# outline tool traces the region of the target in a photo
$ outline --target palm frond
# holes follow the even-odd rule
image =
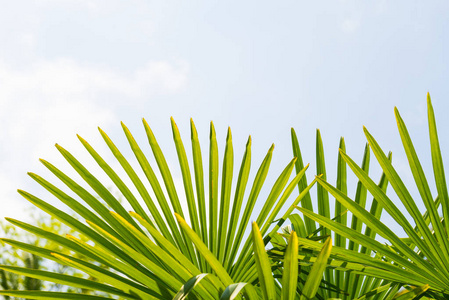
[[[270,298],[276,297],[279,289],[267,261],[265,247],[288,218],[294,207],[307,193],[300,194],[285,214],[279,215],[298,183],[302,181],[307,167],[299,170],[297,175],[290,179],[296,160],[292,159],[278,177],[267,196],[261,197],[273,153],[273,147],[270,148],[255,174],[253,182],[249,182],[251,167],[251,138],[248,139],[237,177],[234,177],[234,154],[231,131],[228,129],[221,170],[215,129],[212,123],[210,129],[208,176],[205,175],[201,149],[195,124],[191,121],[191,137],[192,157],[189,158],[176,123],[171,119],[172,132],[182,181],[182,189],[176,186],[172,170],[148,123],[143,119],[144,128],[155,163],[153,167],[143,149],[136,141],[128,128],[122,123],[124,133],[134,157],[125,157],[120,149],[103,130],[99,129],[101,136],[121,169],[115,169],[85,140],[78,135],[80,142],[119,192],[122,200],[115,196],[93,171],[62,146],[56,145],[57,149],[83,180],[75,180],[47,161],[41,160],[44,166],[53,173],[60,182],[53,183],[31,172],[30,177],[63,203],[67,208],[58,208],[24,190],[18,192],[29,201],[74,230],[77,234],[64,237],[17,220],[9,219],[11,223],[39,236],[61,245],[64,253],[5,239],[3,241],[31,253],[75,268],[85,273],[86,278],[78,278],[47,272],[5,266],[1,269],[40,279],[129,299],[182,299],[191,294],[200,299],[239,298],[241,290],[250,299],[257,299],[260,292],[265,289],[267,280],[271,280],[269,291]],[[78,295],[49,293],[36,294],[36,298],[77,299]],[[244,234],[250,227],[250,219],[255,219],[261,229],[253,230],[253,235]],[[258,272],[257,266],[261,265],[260,257],[264,263],[264,272]],[[253,212],[256,205],[261,205],[261,211],[256,216]],[[15,291],[0,291],[3,295],[14,295]],[[132,166],[137,161],[139,170]],[[91,282],[88,277],[95,278],[96,282]],[[249,282],[243,287],[239,282]],[[208,186],[209,197],[205,197]],[[271,226],[276,219],[275,229]],[[244,196],[249,188],[249,196]],[[101,297],[91,294],[91,298]],[[311,188],[315,181],[306,188]],[[129,206],[133,211],[127,212]]]
[[[418,192],[420,196],[413,196],[388,157],[368,130],[364,128],[365,135],[372,150],[384,173],[384,177],[391,185],[397,197],[406,209],[400,209],[380,186],[374,183],[365,170],[357,165],[342,149],[341,156],[363,185],[376,200],[376,206],[369,211],[355,199],[353,200],[324,180],[317,178],[319,185],[335,197],[340,204],[350,210],[354,216],[366,225],[368,234],[362,235],[352,228],[347,227],[301,208],[308,218],[315,220],[356,243],[360,243],[364,252],[375,251],[376,255],[398,267],[393,272],[391,280],[404,284],[411,291],[405,290],[396,295],[394,299],[410,299],[423,295],[439,298],[448,297],[449,285],[449,241],[446,218],[448,212],[449,202],[440,147],[436,127],[436,123],[433,109],[429,95],[427,95],[430,143],[433,169],[438,195],[434,197],[406,126],[396,107],[395,114],[401,139]],[[407,236],[403,239],[380,221],[378,207],[382,207],[404,230]],[[391,246],[385,246],[375,240],[375,234],[387,239]],[[367,266],[382,269],[382,267],[370,259],[361,261]],[[420,197],[426,210],[422,213],[417,204]],[[443,216],[439,216],[439,207],[441,203]],[[415,227],[411,224],[409,220],[414,220]]]

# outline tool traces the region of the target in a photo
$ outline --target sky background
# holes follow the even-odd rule
[[[97,130],[97,125],[105,130],[127,156],[132,157],[119,123],[123,120],[140,144],[148,149],[141,118],[147,119],[166,155],[169,165],[178,168],[170,127],[170,115],[175,118],[189,150],[189,119],[195,120],[204,152],[208,147],[209,121],[214,120],[222,157],[227,127],[232,129],[235,151],[235,165],[239,165],[248,134],[253,137],[253,173],[272,143],[276,145],[267,188],[271,185],[284,167],[292,158],[290,128],[296,128],[305,163],[312,163],[307,175],[310,180],[315,174],[315,129],[320,129],[324,144],[329,181],[334,184],[339,138],[344,135],[348,154],[360,163],[365,143],[362,126],[366,126],[386,151],[393,151],[395,165],[415,196],[416,192],[397,131],[393,110],[397,106],[407,124],[432,184],[426,115],[426,92],[431,93],[436,114],[445,164],[449,163],[449,121],[447,117],[449,110],[449,34],[448,1],[280,1],[191,1],[41,0],[37,1],[3,1],[0,13],[0,153],[0,215],[26,220],[27,201],[15,192],[17,188],[26,190],[52,203],[57,203],[25,173],[31,171],[43,176],[53,183],[58,183],[37,159],[45,158],[69,174],[74,174],[53,145],[57,142],[70,151],[84,163],[95,169],[95,163],[76,138],[78,133],[91,143],[113,166],[117,167]],[[373,155],[372,176],[377,181],[380,174]],[[350,179],[349,194],[355,193],[355,179]],[[180,174],[175,172],[177,184],[181,184]]]

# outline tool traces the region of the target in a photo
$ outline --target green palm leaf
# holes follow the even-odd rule
[[[274,300],[276,297],[275,284],[271,269],[271,264],[269,260],[268,256],[265,250],[265,246],[263,242],[262,236],[256,222],[253,222],[252,230],[252,234],[254,247],[254,253],[255,261],[257,269],[259,276],[260,285],[263,295],[263,299],[268,300]]]
[[[426,211],[420,211],[417,204],[418,197],[413,196],[398,173],[373,136],[364,128],[368,142],[384,173],[385,178],[391,185],[397,197],[406,209],[402,211],[390,198],[380,186],[375,184],[365,171],[356,164],[348,155],[341,151],[341,156],[363,185],[374,197],[376,206],[380,206],[405,230],[407,238],[401,238],[388,227],[380,221],[375,206],[369,213],[357,200],[352,200],[324,180],[317,178],[318,184],[334,196],[340,203],[369,228],[369,232],[365,231],[365,236],[354,230],[306,210],[300,208],[308,217],[350,239],[355,243],[361,243],[363,251],[372,250],[385,259],[400,267],[393,271],[391,280],[414,287],[406,286],[410,291],[399,292],[396,296],[391,290],[385,294],[385,298],[404,299],[410,299],[424,295],[441,299],[449,296],[449,274],[448,245],[449,241],[445,218],[449,204],[441,153],[437,133],[434,111],[428,95],[428,110],[430,142],[436,187],[438,194],[435,200],[406,126],[397,109],[394,110],[402,142],[418,192]],[[384,246],[375,240],[376,233],[391,242],[391,246]],[[366,260],[366,265],[376,268],[382,268],[372,261]],[[439,216],[438,207],[441,202],[443,217]],[[411,225],[410,220],[413,220],[416,226]],[[350,261],[349,257],[341,260]]]
[[[340,267],[334,271],[328,269],[323,283],[318,290],[317,297],[327,298],[332,297],[340,297],[344,299],[353,299],[361,296],[383,285],[387,285],[389,281],[381,280],[358,273],[354,270]],[[363,222],[354,213],[349,219],[346,213],[348,208],[341,201],[330,199],[327,190],[319,185],[316,196],[318,205],[314,209],[311,199],[310,191],[304,183],[304,177],[298,184],[300,194],[306,193],[299,205],[307,211],[317,213],[325,219],[331,219],[331,212],[326,209],[334,204],[335,210],[332,219],[336,222],[352,229],[361,235],[375,237],[376,233],[369,226],[363,227]],[[309,213],[290,216],[295,227],[301,232],[302,237],[315,240],[322,239],[329,235],[331,228],[325,224],[317,228],[315,222],[316,218],[310,217]],[[346,239],[347,235],[336,231],[334,236],[335,246],[366,254],[373,254],[372,249],[360,244],[358,240]],[[345,152],[338,151],[337,180],[337,189],[344,195],[348,195],[347,170],[347,163],[341,154]],[[317,169],[317,180],[324,180],[326,171],[325,167],[323,145],[320,132],[317,131],[316,149]],[[355,202],[365,209],[367,201],[367,189],[360,180],[355,191]],[[296,134],[292,129],[292,137],[293,153],[297,157],[296,166],[303,166],[302,158]],[[376,219],[380,219],[383,209],[376,199],[373,199],[370,210],[371,215]],[[367,173],[370,165],[370,153],[368,143],[363,154],[362,169]],[[385,192],[388,184],[386,176],[382,174],[378,187]],[[346,146],[342,137],[338,148],[344,150]],[[304,272],[310,271],[304,263],[303,265]],[[300,274],[303,282],[305,282],[305,275]],[[387,159],[391,160],[391,153]],[[312,259],[309,254],[307,259]],[[390,279],[392,274],[388,274]],[[365,232],[362,233],[364,227]]]
[[[251,167],[251,141],[249,137],[240,166],[234,168],[234,151],[230,128],[227,137],[221,171],[215,128],[211,122],[208,173],[207,179],[204,173],[201,149],[195,125],[191,122],[191,136],[192,158],[188,157],[180,132],[175,122],[171,119],[173,138],[183,184],[181,190],[175,186],[175,178],[151,128],[144,119],[143,123],[156,166],[152,166],[143,149],[136,141],[128,128],[122,123],[124,134],[134,157],[125,157],[120,149],[102,129],[99,133],[126,176],[119,176],[120,172],[85,140],[78,136],[81,143],[103,172],[111,181],[123,200],[115,196],[90,168],[61,146],[55,146],[82,179],[76,181],[47,161],[40,160],[58,179],[60,183],[53,183],[33,173],[29,175],[67,207],[62,209],[51,205],[46,201],[24,191],[18,191],[25,198],[77,232],[77,236],[64,237],[16,220],[8,220],[26,230],[61,245],[64,252],[52,251],[18,242],[3,240],[8,243],[32,253],[78,269],[86,274],[86,278],[76,278],[40,271],[32,271],[25,269],[7,269],[37,279],[48,280],[78,288],[82,288],[130,299],[153,299],[184,298],[188,295],[202,299],[218,299],[224,294],[227,299],[239,298],[241,290],[249,299],[258,299],[261,287],[269,281],[271,300],[278,296],[279,286],[266,262],[266,246],[290,215],[294,208],[308,193],[301,193],[287,208],[287,213],[283,208],[300,182],[304,183],[305,167],[290,179],[296,160],[291,160],[278,177],[267,196],[261,197],[261,191],[267,177],[273,151],[272,146],[258,168],[253,181],[249,182]],[[255,219],[261,226],[256,236],[245,234],[250,225],[250,219]],[[77,294],[60,295],[53,293],[47,297],[66,299],[76,299]],[[295,274],[289,281],[288,295],[293,295]],[[138,176],[139,171],[132,166],[132,159],[136,160],[145,177]],[[295,255],[289,252],[290,270],[294,270]],[[264,273],[258,272],[257,266],[261,263],[260,257],[265,263]],[[262,206],[259,214],[252,214],[257,204]],[[186,200],[187,211],[183,211],[182,199]],[[36,294],[36,298],[42,299],[46,294]],[[209,187],[209,197],[206,197],[205,186]],[[90,282],[87,277],[95,278],[97,282]],[[234,169],[239,170],[238,176],[234,177]],[[67,214],[67,209],[73,211],[76,215]],[[128,212],[125,207],[131,207],[134,212]],[[305,188],[310,190],[314,181]],[[203,279],[205,274],[214,274]],[[4,295],[12,292],[0,291]],[[91,293],[90,297],[101,297]],[[249,284],[242,286],[246,279]],[[247,187],[250,191],[246,199]],[[252,253],[257,247],[256,256]]]
[[[332,247],[332,239],[328,238],[325,243],[322,250],[318,256],[315,261],[302,291],[301,299],[313,299],[313,298],[318,290],[319,286],[321,282],[322,272],[326,269],[327,263]]]
[[[282,279],[282,291],[281,300],[295,299],[297,285],[298,281],[298,239],[295,231],[292,231],[288,243],[285,255],[284,260]]]

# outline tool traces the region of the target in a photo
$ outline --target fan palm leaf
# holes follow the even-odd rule
[[[86,140],[79,136],[80,142],[119,192],[123,201],[119,200],[93,172],[60,144],[55,147],[82,179],[76,181],[48,161],[41,160],[44,166],[60,180],[59,184],[52,183],[36,174],[29,172],[29,176],[67,207],[62,210],[27,192],[18,190],[23,197],[77,232],[77,236],[64,237],[15,219],[8,219],[11,223],[41,237],[60,244],[64,249],[76,253],[75,257],[64,253],[5,239],[3,241],[31,253],[80,270],[98,282],[63,275],[6,266],[0,266],[4,270],[97,292],[85,298],[166,299],[179,298],[193,290],[194,297],[205,299],[217,299],[223,295],[235,297],[243,290],[247,298],[257,299],[258,293],[252,285],[266,286],[262,278],[269,278],[265,249],[272,237],[276,237],[278,230],[315,182],[310,183],[281,216],[281,210],[305,174],[307,166],[290,179],[297,158],[290,161],[278,177],[267,196],[261,196],[264,187],[273,153],[273,145],[268,151],[257,171],[252,182],[249,182],[251,166],[251,137],[247,142],[234,189],[234,154],[231,132],[229,128],[220,172],[219,154],[215,129],[212,122],[210,128],[208,179],[205,174],[200,144],[195,124],[191,121],[191,137],[192,157],[190,162],[178,128],[171,118],[172,131],[183,187],[177,187],[169,165],[148,123],[142,120],[154,159],[155,167],[150,161],[127,127],[122,122],[122,127],[130,148],[144,176],[139,176],[136,168],[132,166],[131,157],[125,157],[116,145],[101,128],[100,134],[126,176],[122,177]],[[36,292],[33,298],[79,299],[79,294],[65,293]],[[255,219],[260,226],[250,235],[244,234],[250,226],[250,219]],[[0,291],[0,294],[27,297],[26,293],[19,291]],[[264,257],[264,272],[257,272],[261,257]],[[252,213],[258,202],[262,206],[259,214]],[[296,289],[287,288],[290,294]],[[277,219],[275,227],[269,226]],[[273,284],[269,293],[273,296]],[[277,282],[275,292],[280,289]],[[209,197],[205,196],[208,186]],[[128,212],[127,206],[134,211]],[[249,187],[249,196],[245,196]]]
[[[387,226],[356,201],[349,198],[339,190],[324,180],[317,178],[319,185],[334,196],[336,200],[346,207],[373,233],[386,239],[392,246],[386,246],[376,241],[373,235],[364,236],[355,230],[323,217],[308,210],[301,208],[302,212],[309,218],[316,221],[339,234],[360,244],[365,248],[376,252],[381,257],[398,267],[395,275],[393,269],[391,280],[405,284],[412,284],[416,288],[409,288],[419,294],[428,295],[432,297],[449,297],[449,244],[446,218],[448,214],[449,201],[441,152],[436,127],[436,123],[430,95],[427,100],[431,155],[437,193],[436,197],[432,195],[430,187],[405,124],[397,109],[395,109],[395,114],[401,139],[418,192],[419,196],[413,196],[386,155],[370,132],[364,127],[364,131],[369,144],[386,177],[405,209],[400,209],[382,189],[342,150],[340,152],[343,159],[355,174],[366,189],[371,193],[378,203],[405,231],[407,238],[401,238]],[[416,203],[420,197],[426,212],[421,212]],[[367,259],[364,264],[371,267],[380,268]],[[442,217],[438,214],[441,205]],[[405,294],[397,298],[406,298]],[[415,225],[411,224],[409,220],[413,220]]]

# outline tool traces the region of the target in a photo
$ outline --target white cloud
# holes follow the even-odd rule
[[[0,120],[2,128],[0,132],[0,179],[1,183],[0,196],[3,202],[13,203],[13,199],[21,198],[15,194],[15,188],[27,188],[29,181],[24,172],[36,169],[39,157],[61,163],[62,159],[53,146],[57,142],[69,150],[81,148],[80,144],[74,133],[78,133],[89,141],[98,140],[97,126],[104,128],[119,122],[116,106],[125,99],[129,102],[140,102],[152,95],[169,94],[178,92],[186,86],[188,68],[186,63],[173,64],[162,61],[148,63],[141,69],[127,75],[109,69],[80,64],[72,60],[60,59],[52,61],[42,61],[20,70],[14,69],[4,63],[0,63]],[[2,215],[13,216],[22,211],[18,208],[26,202],[20,204],[3,206]],[[87,158],[88,154],[83,151],[82,157]],[[99,143],[101,147],[105,148],[104,143]]]
[[[123,96],[132,97],[150,96],[156,94],[168,94],[175,93],[184,88],[187,80],[188,66],[184,61],[175,65],[164,61],[149,62],[143,68],[128,76],[108,69],[91,66],[84,66],[72,60],[61,59],[50,62],[46,61],[33,64],[28,70],[11,70],[4,64],[0,64],[0,84],[4,90],[0,92],[5,96],[19,96],[27,98],[40,96],[39,101],[60,101],[64,97],[80,99],[92,98],[92,95],[97,95],[102,92],[112,93],[119,93]],[[2,102],[11,100],[3,98]]]

